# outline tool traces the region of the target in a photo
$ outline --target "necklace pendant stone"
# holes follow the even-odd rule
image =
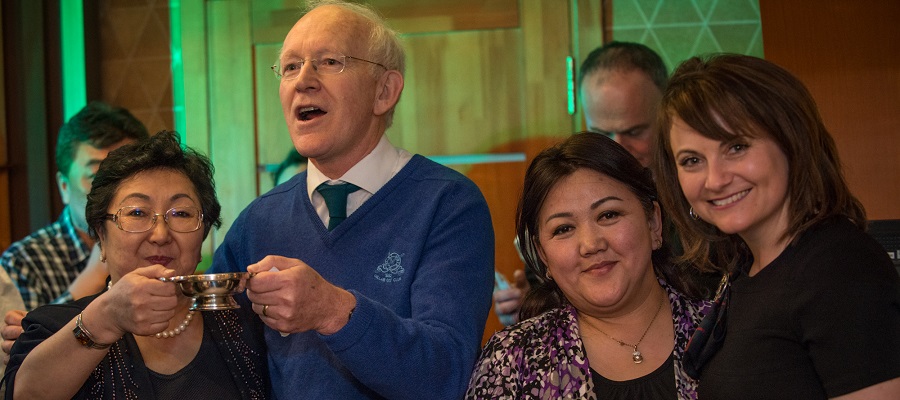
[[[633,361],[635,364],[639,364],[642,363],[643,359],[643,357],[640,351],[636,350],[635,350],[632,357]]]

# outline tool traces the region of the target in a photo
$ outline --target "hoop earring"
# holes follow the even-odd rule
[[[545,277],[548,282],[553,280],[550,274],[549,269],[547,269],[545,273]]]
[[[653,250],[657,250],[661,248],[662,244],[662,240],[660,239],[655,239],[654,242]]]
[[[690,207],[689,214],[692,219],[697,220],[701,220],[700,216],[697,214],[695,212],[693,208],[694,207]]]

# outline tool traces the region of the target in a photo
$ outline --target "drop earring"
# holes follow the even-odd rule
[[[693,220],[701,220],[700,216],[697,214],[695,212],[693,208],[694,207],[690,207],[689,214]]]

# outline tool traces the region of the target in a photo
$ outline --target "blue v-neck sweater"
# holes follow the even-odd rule
[[[274,394],[280,399],[343,399],[368,398],[415,399],[450,399],[462,397],[478,351],[491,302],[494,255],[493,229],[487,205],[477,186],[464,176],[417,154],[385,185],[335,229],[329,232],[317,215],[307,194],[305,171],[253,201],[237,218],[215,255],[211,272],[241,271],[270,254],[303,260],[330,282],[353,293],[358,303],[349,323],[336,334],[325,336],[311,331],[283,337],[267,326],[266,335]]]

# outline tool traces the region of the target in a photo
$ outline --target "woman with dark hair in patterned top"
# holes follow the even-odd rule
[[[685,374],[680,364],[685,344],[710,304],[685,295],[697,292],[695,285],[682,279],[669,259],[669,249],[663,241],[663,215],[650,171],[618,144],[603,135],[582,132],[539,154],[528,168],[517,215],[517,234],[527,268],[541,280],[525,297],[519,322],[495,334],[485,346],[471,378],[467,399],[506,398],[583,399],[608,398],[696,399],[696,382]]]

